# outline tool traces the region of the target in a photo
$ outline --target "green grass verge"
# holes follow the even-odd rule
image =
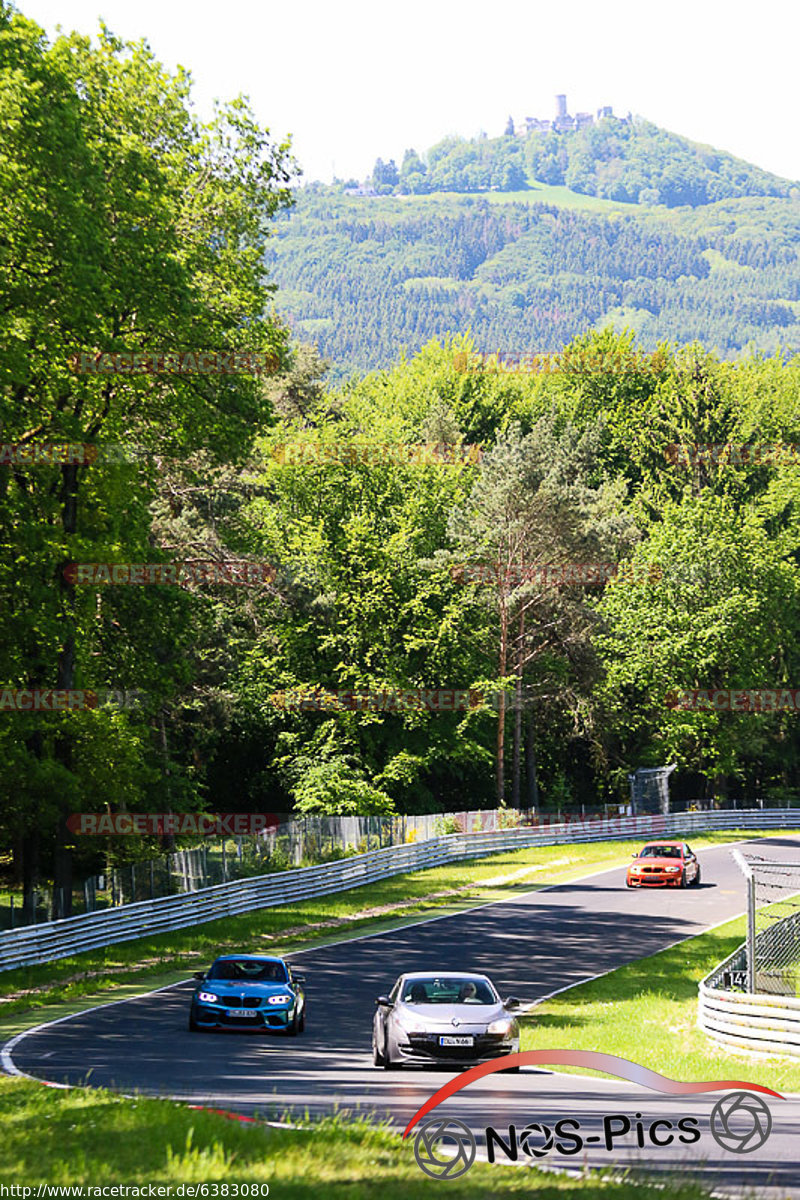
[[[567,991],[536,1007],[530,1016],[522,1017],[521,1050],[561,1047],[595,1050],[618,1055],[681,1081],[737,1078],[766,1085],[782,1092],[800,1091],[800,1062],[776,1057],[762,1058],[721,1048],[697,1028],[698,983],[746,940],[746,920],[742,916],[722,926]]]
[[[235,1122],[210,1112],[196,1111],[170,1101],[119,1098],[99,1090],[55,1091],[25,1080],[0,1078],[0,1123],[3,1129],[3,1153],[0,1162],[0,1183],[7,1185],[127,1185],[195,1183],[266,1184],[275,1200],[316,1200],[323,1193],[327,1200],[358,1200],[380,1194],[383,1200],[413,1200],[434,1195],[446,1188],[448,1197],[463,1199],[534,1195],[541,1200],[600,1197],[616,1200],[694,1200],[705,1194],[690,1182],[658,1187],[595,1175],[580,1179],[534,1169],[514,1170],[476,1162],[463,1177],[444,1183],[426,1177],[415,1162],[411,1139],[405,1142],[382,1126],[335,1117],[320,1122],[312,1131],[279,1129]]]
[[[411,921],[463,910],[479,904],[504,899],[554,883],[568,882],[595,869],[625,863],[642,839],[632,842],[619,841],[526,848],[410,873],[316,899],[278,906],[92,951],[42,965],[0,973],[0,1038],[18,1027],[8,1020],[19,1013],[85,997],[95,997],[123,985],[140,984],[144,990],[176,981],[209,962],[218,953],[244,950],[283,954],[306,945],[331,943],[354,936],[394,928]],[[691,843],[699,848],[750,837],[780,835],[775,831],[720,831],[693,838]],[[60,1013],[36,1014],[42,1021]]]

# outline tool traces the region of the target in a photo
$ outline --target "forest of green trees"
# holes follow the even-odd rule
[[[431,338],[468,330],[482,350],[554,351],[583,331],[608,325],[633,329],[644,346],[653,349],[663,337],[680,344],[697,339],[726,358],[750,348],[768,351],[800,348],[800,263],[797,252],[800,199],[763,196],[722,201],[699,208],[591,210],[463,196],[355,197],[313,185],[301,191],[292,214],[281,217],[266,254],[268,268],[279,289],[276,305],[300,338],[314,342],[333,365],[333,378],[391,363],[403,349],[413,354]]]
[[[797,275],[785,244],[718,225],[714,235],[676,226],[647,241],[632,223],[553,210],[471,208],[458,215],[407,213],[422,237],[404,241],[402,219],[336,223],[319,263],[295,262],[294,294],[328,286],[349,299],[350,336],[382,345],[397,293],[375,300],[385,272],[400,286],[424,274],[442,279],[424,307],[416,290],[403,319],[417,315],[418,352],[345,382],[329,382],[318,350],[293,338],[271,309],[281,296],[261,268],[292,223],[323,222],[331,197],[316,196],[284,225],[292,163],[288,146],[272,142],[240,101],[204,127],[191,114],[185,75],[169,76],[145,47],[66,36],[49,45],[29,21],[3,15],[0,50],[13,82],[0,96],[9,131],[0,154],[0,343],[0,608],[0,747],[5,777],[0,833],[27,885],[42,874],[63,889],[88,860],[64,824],[72,811],[422,812],[504,804],[550,807],[624,798],[631,768],[677,761],[676,794],[779,798],[799,786],[795,711],[686,711],[668,703],[677,688],[790,688],[800,684],[800,471],[791,453],[771,461],[680,460],[675,444],[800,442],[799,359],[779,352],[729,362],[690,337],[663,338],[654,356],[633,332],[591,331],[600,293],[658,297],[691,279],[717,321],[743,303],[757,328],[758,293],[728,293],[708,251],[783,288]],[[482,277],[498,291],[517,288],[519,271],[529,272],[521,305],[540,313],[521,349],[570,344],[552,370],[509,370],[480,355],[513,334],[487,302],[484,324],[443,280]],[[466,711],[280,708],[274,697],[289,690],[471,689],[486,699]],[[271,355],[274,373],[76,372],[74,354],[236,351]],[[86,582],[73,564],[233,563],[263,565],[260,582],[210,582],[196,571],[181,584]],[[17,689],[134,690],[136,707],[21,711],[6,701]],[[600,584],[519,577],[519,564],[567,565],[618,562],[621,576]],[[556,271],[585,327],[576,333],[542,276]],[[379,245],[388,249],[367,282],[346,261],[360,243],[366,263]],[[466,582],[462,564],[503,564],[496,581]],[[53,445],[101,448],[85,457],[46,454]],[[425,327],[435,310],[443,327],[433,340]],[[438,445],[433,455],[386,449]]]

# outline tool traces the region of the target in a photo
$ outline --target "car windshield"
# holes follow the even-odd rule
[[[426,977],[406,980],[403,985],[402,994],[402,1002],[412,1004],[459,1004],[484,1005],[497,1004],[499,1000],[492,987],[485,980],[462,977]]]
[[[649,845],[642,850],[639,856],[641,858],[649,857],[668,858],[681,858],[681,851],[679,847],[667,845]]]
[[[231,959],[224,959],[215,961],[208,974],[207,979],[221,980],[261,982],[287,982],[287,976],[284,964],[273,960],[243,959],[239,960]]]

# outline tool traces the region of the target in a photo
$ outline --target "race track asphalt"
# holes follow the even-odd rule
[[[490,975],[502,996],[517,995],[524,1004],[697,934],[745,911],[745,882],[727,847],[700,851],[703,879],[700,888],[628,891],[620,867],[487,906],[288,956],[307,974],[308,1020],[306,1033],[296,1039],[252,1033],[191,1034],[186,1027],[191,982],[122,1002],[100,1007],[24,1034],[8,1048],[15,1069],[46,1081],[76,1085],[85,1084],[160,1096],[276,1119],[341,1109],[373,1113],[403,1128],[418,1108],[454,1073],[447,1069],[414,1068],[387,1072],[373,1066],[370,1045],[375,996],[389,991],[399,973],[412,970],[476,970]],[[744,1155],[721,1149],[709,1132],[709,1114],[724,1092],[676,1098],[631,1083],[561,1074],[524,1067],[520,1074],[496,1074],[477,1081],[442,1104],[435,1115],[461,1120],[474,1132],[482,1155],[487,1124],[504,1133],[507,1126],[575,1119],[587,1144],[576,1157],[552,1149],[538,1161],[556,1167],[635,1165],[650,1170],[681,1169],[717,1189],[776,1188],[775,1195],[800,1197],[800,1097],[768,1100],[773,1122],[772,1134],[760,1149]],[[693,1145],[637,1146],[635,1120],[647,1129],[654,1118],[677,1119],[697,1116],[702,1137]],[[800,840],[784,837],[749,843],[771,857],[800,859]],[[616,1140],[610,1152],[604,1145],[603,1117],[628,1115],[632,1133]],[[734,1077],[759,1083],[758,1061],[741,1056]],[[547,1136],[543,1130],[530,1144],[541,1149]]]

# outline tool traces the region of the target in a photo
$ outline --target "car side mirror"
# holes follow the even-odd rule
[[[382,995],[376,998],[375,1003],[377,1007],[392,1007],[392,1002],[387,995]]]
[[[634,859],[638,857],[638,853],[637,852],[633,852],[631,856]]]
[[[504,1007],[508,1010],[512,1010],[516,1009],[520,1007],[520,1002],[518,998],[513,996],[509,996],[504,1002]]]
[[[197,971],[193,973],[193,979],[201,980],[205,979],[205,971]]]
[[[296,982],[301,983],[305,983],[306,979],[305,974],[300,972],[292,971],[291,975],[291,979]]]

